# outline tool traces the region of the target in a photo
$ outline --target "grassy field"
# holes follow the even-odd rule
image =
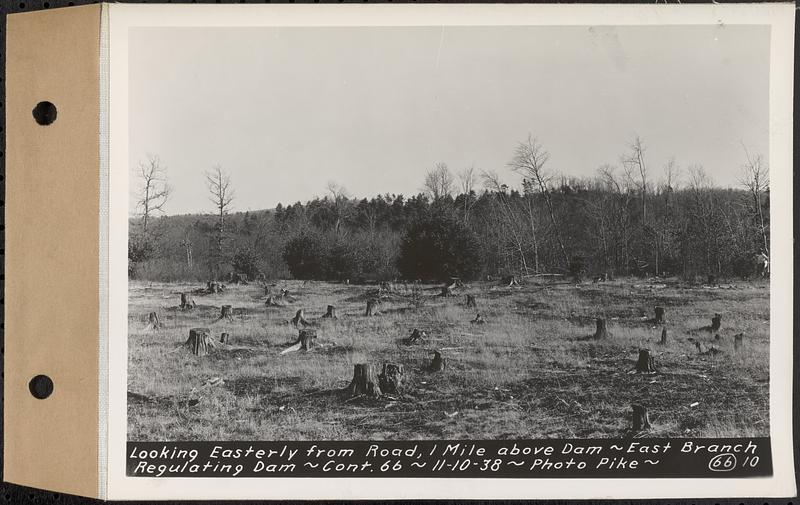
[[[378,287],[295,281],[278,282],[273,291],[285,286],[296,300],[283,307],[265,307],[261,285],[229,286],[224,294],[194,296],[197,308],[181,312],[179,292],[196,290],[200,285],[131,282],[129,293],[128,431],[130,440],[271,440],[580,438],[625,436],[632,402],[647,405],[652,426],[649,436],[725,437],[769,434],[769,289],[766,283],[713,287],[691,287],[678,281],[620,279],[605,283],[529,282],[522,286],[504,287],[485,282],[471,284],[444,299],[436,286],[425,286],[415,303],[410,290],[401,286],[380,305],[381,315],[364,317],[365,304]],[[374,399],[350,399],[341,392],[351,381],[354,363],[403,363],[406,388],[403,394]],[[316,346],[310,351],[279,355],[298,335],[288,321],[299,307],[305,309],[305,318],[318,324]],[[223,331],[231,334],[231,347],[215,349],[206,357],[195,357],[184,344],[192,327],[209,327],[216,340]],[[658,372],[653,374],[632,373],[640,347],[652,350]],[[661,327],[652,323],[654,305],[665,306],[668,343],[660,346]],[[465,307],[467,293],[475,295],[486,325],[470,324],[477,311]],[[596,317],[606,317],[611,335],[602,341],[593,338]],[[432,351],[439,349],[447,360],[445,371],[428,372]],[[713,313],[723,314],[719,340],[699,328],[710,324]],[[411,346],[400,343],[416,328],[427,332],[427,340]],[[156,310],[164,328],[147,330],[147,314]],[[223,304],[234,306],[234,319],[216,322]],[[319,320],[328,304],[336,305],[338,320]],[[744,332],[744,349],[734,353],[733,334]],[[689,338],[701,341],[703,351],[712,347],[722,352],[701,354]]]

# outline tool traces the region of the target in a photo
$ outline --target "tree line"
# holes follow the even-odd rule
[[[680,166],[673,158],[660,168],[649,166],[644,141],[637,137],[628,144],[617,165],[602,165],[592,177],[570,177],[557,173],[548,166],[549,152],[532,136],[519,143],[503,173],[467,168],[455,172],[442,162],[429,169],[417,195],[387,194],[355,199],[342,186],[329,182],[324,196],[254,212],[234,212],[235,195],[230,177],[220,165],[205,173],[210,205],[208,214],[166,216],[164,210],[171,194],[166,168],[156,156],[140,164],[138,213],[130,221],[129,274],[135,278],[164,281],[224,279],[235,273],[254,279],[296,278],[354,282],[398,279],[436,281],[455,277],[468,280],[489,276],[562,274],[580,277],[603,275],[748,277],[758,273],[769,253],[769,169],[763,157],[744,148],[738,188],[718,188],[700,165]]]

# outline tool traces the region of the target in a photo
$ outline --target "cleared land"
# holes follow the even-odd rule
[[[512,288],[481,281],[456,290],[456,297],[439,297],[440,286],[423,286],[420,297],[401,285],[381,303],[379,316],[365,317],[365,306],[378,287],[295,281],[278,282],[273,292],[285,287],[296,300],[281,307],[265,307],[262,285],[229,286],[223,294],[192,295],[198,306],[192,310],[180,310],[180,293],[199,289],[199,284],[131,283],[129,293],[128,431],[130,440],[270,440],[580,438],[625,436],[630,425],[631,403],[647,405],[652,425],[651,436],[763,436],[769,433],[769,288],[767,283],[738,283],[732,286],[692,287],[678,281],[623,279],[604,283],[529,282]],[[354,363],[372,363],[379,368],[385,361],[404,364],[406,388],[402,394],[375,399],[349,399],[342,391],[352,379]],[[299,308],[305,309],[305,318],[318,326],[314,349],[279,355],[299,333],[289,322]],[[230,343],[198,358],[183,344],[194,327],[209,327],[215,341],[224,332],[230,333]],[[650,349],[658,371],[654,374],[632,373],[640,348]],[[667,345],[659,344],[662,326],[653,323],[655,305],[666,307]],[[448,365],[443,372],[427,371],[434,350],[441,350]],[[601,340],[592,338],[596,317],[606,317],[610,336]],[[477,310],[466,307],[465,294],[474,294],[485,324],[471,324]],[[417,328],[428,333],[424,341],[408,346],[401,342]],[[703,331],[715,313],[723,315],[719,332]],[[149,312],[157,312],[163,328],[147,329]],[[222,304],[233,306],[233,319],[218,320]],[[328,305],[335,305],[338,319],[320,319]],[[744,333],[742,349],[734,351],[734,334]]]

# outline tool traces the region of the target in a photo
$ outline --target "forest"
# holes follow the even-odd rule
[[[741,167],[730,167],[739,175],[737,188],[718,188],[700,165],[680,165],[673,159],[657,169],[647,164],[645,142],[638,137],[628,143],[617,165],[601,165],[592,177],[571,177],[548,167],[549,153],[534,137],[519,143],[502,173],[470,167],[454,171],[444,163],[436,163],[427,173],[416,195],[386,194],[360,198],[350,195],[343,186],[330,181],[325,188],[308,188],[326,192],[305,202],[281,203],[261,211],[236,212],[234,182],[220,165],[204,173],[209,194],[212,203],[207,214],[167,215],[170,190],[166,166],[154,155],[138,165],[132,183],[140,190],[137,211],[130,219],[129,274],[132,279],[169,282],[176,281],[303,279],[363,283],[402,279],[430,282],[458,278],[465,281],[506,276],[567,275],[577,280],[623,276],[678,276],[689,281],[762,275],[769,252],[769,168],[763,156],[743,150]]]

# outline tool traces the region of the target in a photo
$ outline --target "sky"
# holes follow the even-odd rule
[[[636,134],[643,139],[650,179],[658,181],[669,158],[674,157],[681,168],[701,164],[717,186],[736,186],[746,146],[751,153],[768,154],[769,27],[706,24],[702,26],[486,27],[179,28],[135,28],[130,31],[129,75],[130,167],[133,188],[138,163],[155,154],[166,168],[173,191],[165,210],[168,215],[211,211],[203,173],[218,164],[230,175],[235,194],[233,211],[263,209],[324,195],[330,180],[345,187],[352,197],[368,197],[386,193],[415,194],[421,190],[425,173],[442,161],[455,172],[467,167],[498,172],[504,182],[517,186],[520,179],[507,168],[516,144],[531,134],[550,152],[549,170],[570,176],[592,176],[602,164],[616,165]]]

